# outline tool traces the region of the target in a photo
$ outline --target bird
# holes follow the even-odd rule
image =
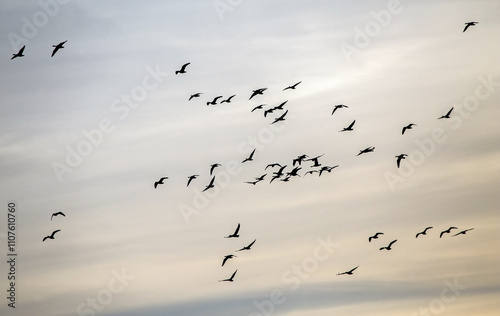
[[[311,166],[313,167],[317,167],[321,166],[321,165],[318,160],[318,159],[324,155],[324,154],[320,155],[319,156],[303,160],[306,161],[312,161],[315,163]]]
[[[218,96],[214,98],[211,102],[207,102],[207,106],[210,105],[216,105],[217,103],[217,101],[218,99],[224,97],[222,96]]]
[[[259,181],[263,181],[264,179],[267,174],[264,174],[260,176],[255,178],[255,180]]]
[[[265,170],[269,167],[274,168],[272,167],[279,166],[281,169],[282,165],[278,163],[270,163],[272,164],[268,164],[265,168],[264,170]]]
[[[239,222],[237,226],[237,227],[234,232],[235,233],[233,233],[229,235],[224,237],[225,238],[237,238],[239,237],[238,232],[239,234],[240,224]]]
[[[46,239],[54,239],[55,234],[61,230],[59,229],[54,231],[53,231],[51,235],[44,237],[42,241],[44,242]]]
[[[212,175],[213,171],[216,167],[220,167],[221,165],[222,164],[214,163],[216,164],[212,164],[210,167],[210,175]]]
[[[397,159],[397,166],[399,169],[400,165],[401,160],[405,159],[405,157],[409,155],[406,154],[402,154],[395,156]]]
[[[260,89],[253,90],[253,91],[249,99],[249,100],[253,98],[255,96],[260,94],[261,95],[263,94],[266,89],[267,91],[267,88],[258,88]]]
[[[244,163],[248,161],[253,161],[253,156],[256,150],[257,149],[254,149],[249,156],[242,161],[242,163]]]
[[[268,108],[270,109],[266,109],[263,114],[264,114],[264,117],[267,117],[267,114],[271,113],[276,109],[272,108]]]
[[[224,265],[228,259],[230,259],[234,257],[238,257],[232,254],[231,254],[229,255],[224,256],[223,263],[222,261],[222,266],[224,266]]]
[[[354,121],[347,127],[346,127],[339,131],[340,132],[349,131],[353,131],[353,125],[355,124],[356,120],[352,120]]]
[[[226,102],[227,103],[231,103],[232,98],[236,96],[234,95],[232,95],[226,99],[221,101],[221,104]]]
[[[167,177],[163,177],[161,178],[157,181],[154,183],[154,188],[156,189],[159,184],[164,184],[164,182],[163,181],[169,178]]]
[[[204,192],[209,189],[212,188],[216,187],[214,185],[215,176],[213,176],[210,182],[205,188],[202,192]]]
[[[304,154],[297,157],[298,158],[293,159],[293,164],[291,165],[295,166],[296,162],[299,165],[301,165],[302,161],[304,161],[304,159],[308,158],[308,155]]]
[[[285,117],[288,112],[288,110],[279,117],[274,120],[271,124],[272,124],[276,123],[280,121],[284,121],[285,119]]]
[[[308,174],[312,174],[316,172],[319,173],[319,171],[317,170],[309,170],[311,171],[307,171],[304,175],[304,176]]]
[[[330,173],[332,169],[333,171],[333,169],[338,167],[338,165],[334,165],[336,166],[323,166],[319,171],[319,176],[321,176],[321,174],[325,171],[329,173]]]
[[[460,232],[454,235],[451,236],[454,237],[462,234],[465,235],[467,231],[470,231],[474,229],[475,228],[469,228],[471,229],[467,229]]]
[[[275,110],[283,110],[283,106],[289,101],[287,100],[283,102],[279,105],[273,108],[273,112]]]
[[[187,62],[189,63],[185,63],[184,66],[183,64],[180,70],[176,70],[175,73],[176,75],[180,73],[183,74],[181,73],[186,73],[186,67],[191,63]]]
[[[187,101],[189,101],[194,98],[200,97],[202,93],[195,93],[191,95],[190,94],[189,100]]]
[[[17,53],[13,54],[12,58],[11,59],[11,60],[16,58],[19,57],[24,57],[23,53],[25,49],[25,44]]]
[[[295,89],[297,86],[298,85],[302,82],[300,81],[298,82],[293,85],[287,87],[282,90],[284,91],[288,89]]]
[[[262,109],[266,104],[262,104],[260,105],[259,105],[255,107],[250,111],[253,112],[258,109]]]
[[[289,172],[287,174],[288,177],[295,176],[299,176],[298,171],[299,171],[303,168],[299,167],[296,167]]]
[[[332,115],[335,113],[337,109],[344,108],[348,108],[348,106],[341,104],[337,105],[335,105],[333,110],[331,114]]]
[[[416,126],[416,124],[411,123],[403,127],[402,131],[402,135],[404,135],[405,131],[409,129],[412,129],[413,126]]]
[[[378,239],[378,235],[382,235],[385,233],[379,232],[378,232],[374,235],[369,237],[369,241],[370,243],[372,239]]]
[[[56,216],[61,215],[65,217],[65,214],[64,213],[59,211],[60,212],[56,212],[51,215],[51,221],[53,217]]]
[[[51,57],[53,57],[59,49],[65,48],[64,47],[63,45],[68,41],[66,40],[56,45],[52,45],[52,47],[54,47],[53,51],[51,55]]]
[[[465,25],[465,29],[464,27],[463,32],[465,32],[470,26],[474,26],[478,23],[480,22],[466,22]]]
[[[220,282],[225,282],[223,281],[232,282],[234,281],[234,277],[238,270],[235,270],[235,271],[230,278],[221,280],[218,281]]]
[[[450,117],[451,112],[453,111],[454,107],[452,107],[446,114],[438,118],[439,119],[449,119]]]
[[[254,241],[249,244],[249,245],[242,248],[238,250],[235,251],[251,250],[250,249],[252,246],[256,241],[256,238]]]
[[[189,183],[190,184],[192,180],[196,179],[196,177],[200,176],[198,175],[192,175],[188,177],[187,187],[188,185],[189,187]]]
[[[415,238],[418,238],[419,235],[426,235],[427,230],[434,228],[432,227],[426,227],[423,231],[416,234]]]
[[[447,233],[451,233],[451,230],[454,229],[459,229],[456,227],[449,227],[448,229],[441,232],[440,234],[440,238],[441,238],[443,234]]]
[[[393,249],[390,247],[398,240],[393,240],[393,241],[389,243],[389,245],[385,247],[381,247],[380,250],[385,250],[383,249],[389,250]]]
[[[356,270],[359,266],[356,267],[348,271],[340,273],[337,273],[337,275],[352,275],[354,270]]]
[[[360,150],[360,152],[355,156],[358,156],[365,153],[373,152],[375,148],[376,147],[368,147],[362,150]]]

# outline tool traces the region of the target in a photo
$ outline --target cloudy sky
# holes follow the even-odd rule
[[[211,0],[174,1],[1,1],[0,6],[0,110],[0,250],[0,281],[4,292],[10,288],[7,239],[9,205],[15,205],[15,310],[4,294],[0,308],[1,315],[232,316],[237,315],[321,316],[332,315],[498,315],[500,308],[500,203],[499,190],[500,2],[493,0],[463,1],[315,1]],[[283,165],[285,174],[293,169],[293,160],[301,155],[320,156],[320,168],[304,160],[296,177],[271,179],[279,167],[265,167],[273,162]],[[209,166],[216,163],[214,187],[202,192],[212,179]],[[239,238],[224,238],[240,223]],[[305,174],[309,171],[339,165],[330,172]],[[263,112],[287,101],[283,108],[263,116]],[[465,21],[480,22],[463,33]],[[67,40],[52,58],[53,45]],[[353,131],[338,132],[356,119]],[[395,155],[408,154],[397,168]],[[234,252],[255,240],[250,251]],[[221,268],[222,259],[229,254],[237,254]],[[10,59],[24,45],[24,57]],[[397,239],[391,251],[378,249]],[[155,189],[152,185],[165,175],[168,179]],[[250,100],[253,89],[268,88]],[[458,227],[440,238],[440,232],[451,226]],[[264,180],[254,185],[247,183],[264,174]],[[59,229],[53,241],[41,239]],[[375,147],[374,151],[356,156],[366,147]],[[185,74],[174,73],[189,61]],[[217,282],[230,277],[237,269],[233,282]],[[434,227],[415,239],[416,234],[429,226]],[[417,124],[402,135],[403,126]],[[358,267],[351,275],[336,275]],[[215,106],[206,103],[221,95]],[[241,163],[254,150],[253,160]],[[385,233],[368,243],[375,232]],[[189,175],[199,176],[186,186]],[[449,118],[437,120],[453,108]],[[50,218],[58,210],[67,215]],[[331,113],[338,103],[347,106]],[[284,120],[271,124],[287,111]],[[235,94],[230,103],[219,102]],[[300,81],[295,89],[283,89]],[[472,227],[466,234],[451,236]],[[189,101],[190,94],[203,94]]]

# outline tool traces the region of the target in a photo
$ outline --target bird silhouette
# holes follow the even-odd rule
[[[451,230],[454,229],[459,229],[456,227],[449,227],[448,229],[441,232],[440,235],[440,239],[443,235],[443,234],[447,233],[451,233]]]
[[[216,105],[217,103],[217,101],[218,99],[224,97],[222,96],[218,96],[214,98],[211,102],[207,102],[207,106],[210,105]]]
[[[225,238],[237,238],[239,237],[238,232],[239,234],[240,224],[239,222],[237,226],[237,227],[234,232],[235,233],[233,233],[229,235],[224,237]]]
[[[348,271],[340,273],[337,273],[337,275],[351,275],[353,274],[353,270],[354,272],[359,266],[356,267]]]
[[[319,170],[309,170],[311,171],[307,171],[304,175],[304,176],[310,174],[317,173],[315,172],[319,173]]]
[[[211,176],[213,172],[216,167],[220,167],[221,165],[222,164],[214,163],[216,164],[212,164],[210,167],[210,174]]]
[[[25,49],[25,46],[23,46],[17,53],[13,54],[12,58],[11,59],[11,60],[16,58],[19,57],[24,57],[23,53]]]
[[[411,123],[407,125],[402,128],[402,135],[404,135],[405,131],[409,129],[412,129],[414,125],[415,126],[417,125],[415,124]]]
[[[271,168],[278,166],[279,166],[281,169],[282,165],[278,163],[270,163],[272,164],[268,164],[265,168],[266,171],[268,167],[272,167]]]
[[[202,93],[195,93],[191,95],[190,96],[188,101],[192,100],[191,99],[200,97]]]
[[[257,149],[254,149],[249,156],[242,161],[242,163],[244,163],[248,161],[253,161],[253,156],[256,150]]]
[[[378,232],[374,235],[369,237],[369,241],[370,243],[372,239],[378,239],[379,234],[380,235],[384,235],[383,234],[382,232]]]
[[[453,111],[454,108],[452,107],[446,114],[438,118],[439,119],[449,119],[452,111]]]
[[[402,154],[395,156],[397,159],[397,166],[399,169],[400,165],[401,160],[405,159],[405,157],[409,155],[406,154]]]
[[[52,218],[55,216],[61,215],[65,217],[65,214],[64,213],[59,211],[60,212],[56,212],[51,215],[51,220],[52,222]]]
[[[202,192],[204,192],[211,188],[212,188],[216,187],[214,186],[215,176],[213,176],[211,180],[207,186],[206,186]]]
[[[289,172],[287,174],[288,177],[297,176],[299,176],[298,171],[299,171],[303,168],[299,167],[296,167],[294,168]]]
[[[426,235],[427,230],[434,228],[432,227],[426,227],[423,231],[416,234],[415,238],[418,238],[419,235]]]
[[[255,178],[255,180],[259,181],[263,181],[264,179],[267,174],[264,174],[260,176]]]
[[[54,47],[53,51],[51,55],[51,57],[53,57],[59,49],[65,48],[64,47],[63,45],[68,41],[66,40],[56,45],[52,45],[52,47]]]
[[[267,117],[267,114],[269,114],[273,112],[274,112],[274,108],[270,108],[265,110],[264,111],[264,117]]]
[[[255,107],[250,111],[253,112],[258,109],[262,109],[266,104],[262,104],[260,105],[259,105]]]
[[[196,179],[199,175],[192,175],[188,177],[187,187],[188,186],[189,186],[192,180]]]
[[[283,109],[284,105],[289,101],[287,100],[283,102],[279,105],[274,107],[273,110],[273,111],[278,110],[283,110],[284,108]]]
[[[169,178],[167,177],[163,177],[161,178],[157,181],[154,183],[154,188],[156,189],[159,184],[164,184],[164,182],[163,181]]]
[[[191,63],[187,62],[189,63],[185,63],[184,66],[183,64],[180,70],[175,71],[175,73],[176,75],[180,73],[182,73],[180,74],[186,73],[186,67]]]
[[[323,166],[319,171],[319,176],[323,175],[321,174],[326,171],[326,172],[330,173],[333,169],[338,167],[338,165],[334,165],[336,166]]]
[[[293,164],[291,165],[295,166],[296,162],[299,165],[301,165],[302,161],[304,161],[304,159],[308,158],[308,155],[304,154],[297,157],[298,158],[293,159]]]
[[[466,22],[465,25],[465,29],[464,27],[463,32],[465,32],[470,26],[474,26],[478,23],[480,22]]]
[[[254,96],[258,95],[262,95],[267,88],[261,88],[259,89],[253,90],[253,91],[249,99],[250,101]]]
[[[475,228],[472,228],[468,229],[461,231],[458,233],[454,235],[451,236],[454,237],[462,234],[465,235],[467,231],[470,231],[474,229]]]
[[[223,103],[231,103],[232,98],[236,97],[234,96],[236,95],[232,95],[226,99],[221,101],[221,105]]]
[[[337,105],[335,105],[333,110],[331,114],[332,115],[335,113],[337,109],[344,108],[348,108],[348,106],[341,104]]]
[[[231,254],[229,255],[224,256],[223,263],[222,261],[222,266],[224,266],[224,264],[225,264],[227,260],[235,257],[238,257],[232,254]]]
[[[339,131],[340,132],[349,131],[353,131],[353,127],[356,121],[357,120],[353,120],[353,122],[347,127],[346,127]]]
[[[54,239],[55,234],[60,231],[60,229],[58,230],[53,231],[51,235],[44,237],[42,241],[44,242],[46,239]]]
[[[295,89],[297,86],[298,85],[302,82],[300,81],[298,82],[293,85],[287,87],[282,90],[284,91],[288,89]]]
[[[235,271],[230,278],[221,280],[218,281],[220,282],[233,282],[234,280],[234,278],[238,270],[235,270]]]
[[[318,159],[324,155],[324,154],[311,158],[303,160],[306,161],[312,161],[315,163],[310,167],[317,167],[321,166],[321,165],[318,160]]]
[[[288,109],[287,111],[277,118],[275,118],[275,120],[270,124],[274,124],[280,121],[284,121],[285,119],[285,117],[288,112]]]
[[[256,241],[256,238],[254,241],[249,244],[249,245],[242,248],[238,250],[235,251],[239,251],[250,250],[253,245]]]
[[[393,241],[389,243],[389,245],[385,247],[381,247],[380,250],[385,250],[383,249],[388,250],[389,250],[393,249],[390,247],[398,240],[393,240]]]
[[[373,152],[375,148],[376,147],[368,147],[362,150],[360,150],[360,152],[355,156],[358,156],[365,153]]]

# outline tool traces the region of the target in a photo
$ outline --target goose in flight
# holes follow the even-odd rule
[[[358,156],[365,153],[373,152],[375,148],[376,147],[368,147],[362,150],[360,150],[360,152],[355,156]]]
[[[319,176],[321,176],[324,171],[328,172],[329,174],[333,169],[338,167],[338,165],[334,165],[336,166],[323,166],[319,171]]]
[[[299,171],[303,168],[299,167],[296,167],[294,168],[289,172],[287,174],[288,177],[295,176],[299,176],[298,171]]]
[[[432,227],[426,227],[423,231],[416,234],[415,238],[418,238],[419,235],[426,235],[427,230],[434,228]]]
[[[271,108],[264,110],[264,117],[267,117],[267,114],[272,113],[274,110],[274,108]]]
[[[348,108],[348,106],[341,104],[337,105],[335,105],[333,110],[331,114],[332,115],[335,113],[337,109],[344,108]]]
[[[264,174],[264,175],[255,178],[255,181],[245,182],[246,183],[255,185],[256,184],[259,182],[264,180],[264,177],[268,174]]]
[[[60,229],[58,230],[53,231],[51,235],[44,237],[42,241],[44,242],[46,239],[54,239],[55,234],[60,231]]]
[[[220,167],[221,165],[222,164],[214,163],[216,164],[212,164],[210,167],[210,175],[212,175],[213,171],[216,167]]]
[[[279,166],[280,168],[283,167],[281,164],[277,163],[270,163],[272,164],[268,164],[265,168],[265,170],[269,167],[273,168],[274,167]]]
[[[217,101],[218,99],[224,97],[222,96],[218,96],[214,98],[211,102],[207,102],[207,106],[210,105],[216,105],[217,103]]]
[[[354,270],[356,270],[359,266],[356,267],[348,271],[340,273],[337,273],[337,275],[352,275]]]
[[[406,154],[402,154],[395,156],[397,159],[397,166],[399,169],[400,165],[401,160],[405,159],[405,157],[409,155]]]
[[[239,234],[240,224],[239,222],[237,226],[237,227],[234,232],[235,233],[233,233],[229,235],[224,237],[225,238],[237,238],[239,237],[238,232]]]
[[[180,73],[182,73],[180,74],[186,73],[186,67],[191,63],[187,62],[189,63],[185,63],[184,66],[183,64],[180,70],[176,70],[175,73],[176,75]]]
[[[51,220],[52,222],[52,218],[55,216],[61,215],[65,217],[65,214],[64,213],[59,211],[60,212],[56,212],[51,215]]]
[[[319,173],[319,171],[317,170],[309,170],[311,171],[307,171],[304,175],[304,176],[310,174],[312,174],[316,172]]]
[[[378,239],[379,234],[380,235],[384,235],[383,234],[382,232],[378,232],[374,235],[369,237],[369,241],[370,243],[372,239]]]
[[[279,105],[273,108],[273,112],[275,110],[281,110],[285,109],[282,107],[289,101],[287,100],[283,102]]]
[[[257,106],[252,109],[251,112],[253,112],[258,109],[262,109],[266,104],[261,104]]]
[[[391,246],[398,240],[393,240],[389,245],[385,247],[381,247],[380,250],[385,250],[383,249],[387,250],[391,250],[392,249]]]
[[[409,129],[412,129],[414,125],[415,126],[418,126],[415,124],[411,123],[407,125],[402,128],[402,135],[404,135],[405,131]]]
[[[205,188],[202,192],[204,192],[209,189],[212,188],[216,187],[214,185],[215,176],[213,176],[210,182]]]
[[[56,45],[52,45],[52,47],[54,47],[53,51],[51,55],[51,57],[53,57],[59,49],[65,48],[64,47],[63,45],[68,41],[66,40]]]
[[[225,264],[227,260],[235,257],[238,257],[232,254],[231,254],[229,255],[224,256],[223,263],[222,261],[222,266],[224,266],[224,264]]]
[[[287,87],[282,90],[284,91],[288,89],[295,89],[297,86],[298,85],[302,82],[300,81],[298,82],[293,85]]]
[[[465,235],[467,231],[470,231],[474,229],[475,228],[472,228],[468,229],[461,231],[458,233],[454,235],[451,236],[454,237],[462,234]]]
[[[234,278],[238,270],[235,270],[235,271],[230,278],[222,280],[219,280],[219,282],[233,282],[234,280]]]
[[[308,155],[304,154],[297,157],[298,158],[293,159],[293,164],[291,165],[295,166],[296,162],[299,165],[301,165],[302,161],[304,161],[304,159],[308,158]]]
[[[226,99],[221,101],[221,104],[226,102],[227,103],[231,103],[232,98],[236,96],[234,95],[232,95]]]
[[[190,96],[188,101],[192,100],[191,99],[200,97],[202,93],[195,93],[191,95]]]
[[[453,111],[454,108],[452,107],[446,114],[438,118],[439,119],[449,119],[452,111]]]
[[[346,127],[339,131],[340,132],[349,131],[353,131],[353,127],[356,121],[357,120],[353,120],[353,122],[347,127]]]
[[[13,54],[12,58],[11,59],[11,60],[16,58],[19,57],[24,57],[23,53],[25,49],[25,46],[23,46],[17,53]]]
[[[253,161],[253,156],[256,150],[257,149],[254,149],[249,156],[249,157],[246,158],[241,162],[244,163],[248,161]]]
[[[449,227],[448,229],[441,232],[440,234],[440,238],[441,238],[443,234],[447,233],[451,233],[451,230],[454,229],[459,229],[456,227]]]
[[[188,177],[187,187],[188,186],[189,186],[192,180],[196,179],[199,175],[192,175]]]
[[[280,121],[284,121],[285,119],[285,117],[288,112],[288,109],[287,111],[280,116],[281,117],[275,118],[275,120],[270,124],[272,124],[276,123]]]
[[[267,88],[258,88],[260,89],[253,90],[253,91],[249,99],[250,100],[255,96],[260,94],[261,95],[263,94],[266,89],[267,91]]]
[[[249,244],[249,245],[242,248],[238,250],[235,251],[237,251],[250,250],[252,246],[256,241],[256,238],[254,241]]]
[[[310,167],[317,167],[321,166],[321,165],[318,160],[318,159],[324,155],[325,154],[320,155],[319,156],[303,160],[306,161],[312,161],[315,163]]]
[[[169,178],[167,177],[163,177],[161,178],[157,181],[154,183],[154,188],[156,189],[159,184],[164,184],[164,182],[163,181]]]
[[[465,29],[464,27],[463,32],[465,32],[470,26],[474,26],[478,23],[480,22],[466,22],[465,25]]]

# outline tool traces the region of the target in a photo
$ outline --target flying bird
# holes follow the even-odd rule
[[[268,108],[270,109],[266,109],[264,112],[264,117],[267,117],[267,114],[274,112],[275,109],[273,108]]]
[[[398,240],[393,240],[389,245],[385,247],[381,247],[380,250],[385,250],[383,249],[387,250],[391,250],[392,249],[391,246]]]
[[[356,267],[348,271],[340,273],[337,273],[337,275],[352,275],[354,270],[356,270],[359,266]]]
[[[316,172],[319,173],[319,171],[317,170],[309,170],[311,171],[307,171],[304,175],[304,176],[308,174],[312,174]]]
[[[273,108],[273,112],[275,110],[283,110],[283,106],[289,101],[287,100],[283,102],[279,105]]]
[[[250,111],[253,112],[258,109],[262,109],[266,104],[262,104],[260,105],[259,105],[255,107]]]
[[[24,57],[23,53],[25,49],[25,46],[23,46],[17,53],[13,54],[12,58],[11,59],[11,60],[16,58],[19,57]]]
[[[188,177],[187,187],[188,185],[189,187],[189,183],[190,184],[192,180],[196,179],[199,175],[192,175]]]
[[[219,280],[219,282],[225,282],[223,281],[232,282],[234,281],[234,277],[238,270],[235,270],[235,271],[230,278],[222,280]]]
[[[254,149],[249,156],[249,157],[246,158],[241,162],[244,163],[248,161],[253,161],[253,156],[256,150],[257,149]]]
[[[349,131],[353,131],[353,127],[356,121],[357,120],[353,120],[353,122],[347,127],[346,127],[339,131],[340,132]]]
[[[449,119],[450,117],[450,115],[454,108],[452,107],[446,114],[438,118],[439,119]]]
[[[188,101],[189,101],[194,98],[200,97],[202,93],[195,93],[190,96]]]
[[[284,121],[285,119],[285,117],[288,112],[288,110],[279,117],[274,120],[271,124],[272,124],[276,123],[280,121]]]
[[[154,183],[154,188],[156,189],[159,184],[164,184],[164,182],[163,181],[169,178],[167,177],[163,177],[161,178],[157,181]]]
[[[315,163],[311,166],[313,167],[317,167],[321,166],[321,165],[318,160],[318,159],[324,155],[324,154],[320,155],[319,156],[303,160],[306,161],[312,161]]]
[[[470,26],[474,26],[478,23],[480,22],[466,22],[465,25],[465,27],[463,31],[464,33]]]
[[[460,232],[454,235],[452,235],[452,237],[457,236],[462,234],[465,235],[467,231],[470,231],[474,229],[475,228],[469,228],[471,229],[467,229]]]
[[[216,167],[220,167],[221,165],[222,164],[214,163],[216,164],[212,164],[210,167],[210,175],[212,175],[213,171]]]
[[[372,239],[378,239],[379,234],[380,235],[384,235],[383,234],[382,232],[378,232],[374,235],[369,237],[369,241],[370,243]]]
[[[418,238],[419,235],[426,235],[427,230],[434,228],[432,227],[426,227],[423,231],[416,234],[415,238]]]
[[[239,222],[237,226],[237,227],[234,232],[235,233],[233,233],[229,235],[224,237],[225,238],[237,238],[239,237],[238,232],[239,234],[240,224]]]
[[[55,234],[60,231],[60,229],[58,230],[53,231],[51,235],[44,237],[42,241],[44,242],[46,239],[54,239]]]
[[[65,214],[64,213],[59,211],[60,212],[56,212],[51,215],[51,221],[53,217],[56,216],[61,215],[65,217]]]
[[[249,99],[249,100],[253,98],[255,96],[260,94],[261,95],[263,94],[266,89],[267,91],[267,88],[261,88],[259,89],[253,90],[253,91]]]
[[[403,127],[402,131],[402,135],[404,135],[405,131],[409,129],[412,129],[413,126],[416,126],[416,124],[411,123]]]
[[[441,238],[443,234],[447,233],[451,233],[451,230],[454,229],[459,229],[456,227],[449,227],[448,229],[441,232],[440,234],[440,238]]]
[[[402,154],[395,156],[397,159],[397,166],[399,169],[400,165],[401,160],[405,159],[405,157],[409,155],[406,154]]]
[[[255,243],[256,239],[254,241],[249,244],[249,245],[242,248],[238,250],[235,251],[251,250],[250,249],[254,243]]]
[[[66,40],[56,45],[52,45],[52,47],[54,47],[53,51],[51,55],[51,57],[53,57],[59,49],[65,48],[64,47],[63,45],[68,41]]]
[[[232,95],[226,99],[221,101],[221,104],[226,102],[227,103],[231,103],[232,98],[236,96],[234,95]]]
[[[282,165],[278,163],[270,163],[272,164],[268,164],[265,168],[264,170],[265,170],[269,167],[274,168],[272,167],[279,166],[281,169]]]
[[[303,168],[299,167],[295,167],[295,168],[291,170],[291,171],[287,173],[287,176],[291,177],[292,176],[300,176],[298,175],[298,171],[299,171]]]
[[[298,85],[302,82],[300,81],[298,82],[293,85],[287,87],[282,90],[284,91],[288,89],[295,89],[297,86]]]
[[[180,74],[186,73],[186,67],[191,63],[187,62],[189,63],[185,63],[184,66],[183,64],[180,70],[176,70],[175,73],[176,75],[180,73],[182,73]]]
[[[348,106],[341,104],[337,105],[335,105],[333,110],[331,114],[332,115],[335,113],[337,109],[344,108],[348,108]]]
[[[210,105],[216,105],[217,103],[217,101],[218,99],[224,97],[222,96],[218,96],[214,98],[211,102],[207,102],[207,106]]]
[[[362,150],[360,150],[360,152],[355,156],[358,156],[365,153],[373,152],[375,148],[376,147],[368,147]]]
[[[319,176],[321,176],[321,174],[325,171],[329,173],[333,170],[333,169],[338,167],[338,165],[334,165],[336,166],[323,166],[319,171]]]
[[[229,255],[224,256],[223,263],[222,261],[222,266],[224,266],[224,264],[225,264],[227,260],[233,258],[238,256],[236,256],[231,254]]]
[[[213,176],[210,182],[205,188],[202,192],[203,192],[211,188],[212,188],[216,187],[214,185],[215,176]]]

